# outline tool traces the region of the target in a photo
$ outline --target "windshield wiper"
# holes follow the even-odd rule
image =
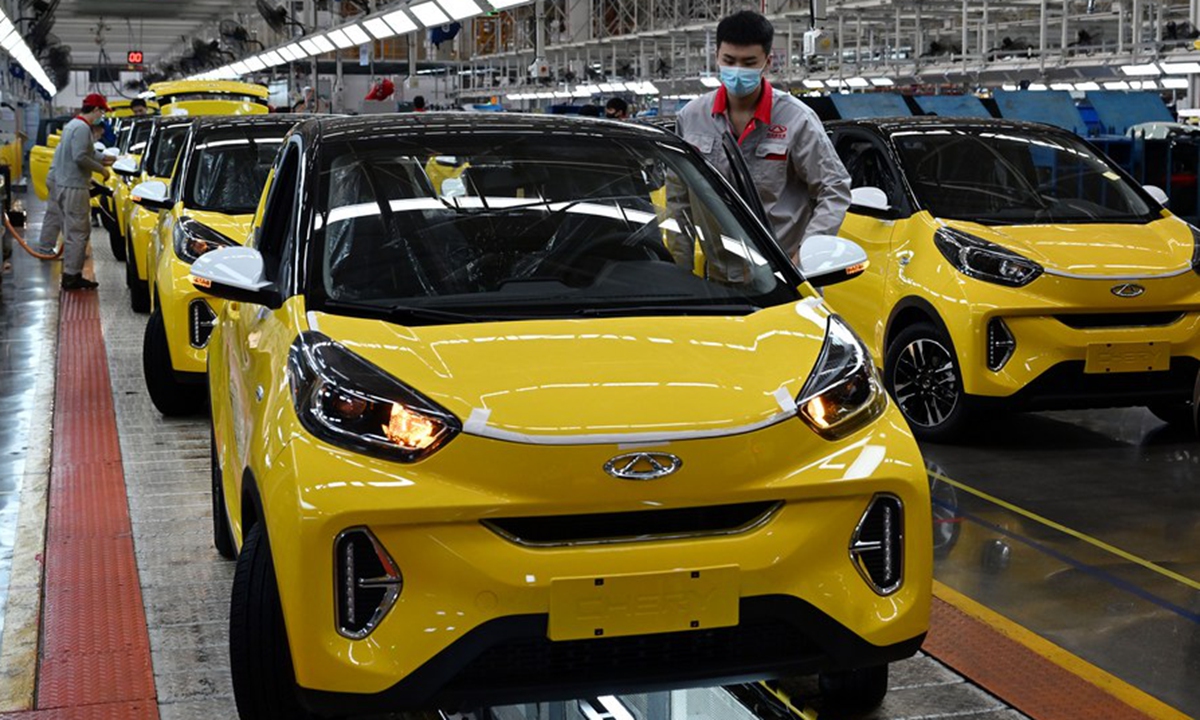
[[[376,316],[385,316],[388,320],[410,325],[414,321],[423,324],[487,322],[504,320],[527,319],[525,316],[469,313],[450,310],[403,304],[379,304],[336,301],[327,301],[329,310],[348,310]]]

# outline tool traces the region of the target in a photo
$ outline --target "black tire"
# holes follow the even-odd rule
[[[858,669],[820,674],[818,679],[822,713],[831,712],[854,714],[864,714],[876,709],[883,701],[888,691],[888,664]]]
[[[132,250],[130,243],[126,241],[127,256],[125,266],[126,285],[130,293],[130,306],[133,312],[141,314],[150,312],[150,300],[148,282],[140,279],[137,274],[136,257]]]
[[[1182,401],[1174,403],[1158,403],[1147,406],[1151,413],[1170,426],[1190,431],[1195,427],[1195,409],[1192,403]]]
[[[143,352],[143,367],[147,390],[154,405],[164,416],[182,416],[198,412],[205,400],[204,385],[182,383],[177,380],[173,371],[165,328],[160,309],[155,311],[149,318],[144,335]]]
[[[113,254],[116,259],[123,262],[126,260],[126,243],[120,232],[115,220],[108,220],[105,216],[102,221],[108,233],[110,241],[110,247]]]
[[[236,558],[237,552],[233,537],[223,490],[223,477],[217,454],[215,439],[215,432],[210,425],[211,468],[213,515],[213,541],[214,547],[222,558],[232,560]]]
[[[261,521],[248,528],[237,562],[231,597],[229,643],[232,683],[238,715],[241,720],[299,720],[316,717],[303,708],[297,696],[294,672],[268,540]]]
[[[884,374],[887,390],[900,409],[917,439],[935,442],[950,442],[962,438],[970,419],[970,398],[963,392],[962,375],[952,342],[933,323],[921,322],[902,329],[889,344],[885,358]]]

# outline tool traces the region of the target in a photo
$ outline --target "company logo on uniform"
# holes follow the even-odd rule
[[[1114,286],[1110,291],[1115,295],[1122,298],[1135,298],[1145,293],[1145,288],[1141,285],[1129,283]]]
[[[675,473],[682,465],[682,460],[675,455],[664,453],[658,453],[639,452],[621,455],[613,458],[604,465],[605,472],[618,479],[637,480],[652,480],[662,478]]]
[[[781,139],[786,138],[788,128],[784,125],[773,125],[768,128],[767,136],[771,139]]]

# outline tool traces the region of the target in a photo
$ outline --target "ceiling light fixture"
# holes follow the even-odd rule
[[[436,27],[449,23],[450,19],[446,15],[434,2],[426,2],[411,6],[410,5],[409,9],[419,22],[428,27]]]
[[[418,27],[409,16],[399,9],[382,17],[385,23],[389,26],[398,34],[406,34],[418,30]]]

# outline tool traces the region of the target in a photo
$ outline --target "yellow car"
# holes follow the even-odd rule
[[[108,101],[109,108],[108,117],[116,119],[122,119],[136,117],[131,106],[132,99],[117,99]],[[146,107],[148,115],[142,117],[158,114],[159,109],[158,103],[152,100],[146,100]]]
[[[149,86],[149,91],[155,94],[162,116],[183,115],[195,116],[232,115],[251,115],[266,114],[270,111],[267,102],[270,93],[265,86],[237,81],[213,81],[182,80],[156,83]]]
[[[188,280],[192,261],[215,248],[244,244],[270,167],[284,136],[301,116],[275,114],[237,118],[197,118],[191,125],[169,188],[162,180],[142,184],[133,189],[139,204],[155,212],[162,210],[147,259],[153,309],[145,330],[143,353],[144,374],[149,395],[156,408],[165,415],[178,415],[205,409],[206,348],[220,302],[197,291]]]
[[[233,688],[242,720],[458,708],[820,673],[828,705],[872,706],[887,692],[887,664],[916,652],[929,625],[932,562],[930,502],[921,456],[902,418],[889,401],[866,348],[782,253],[756,216],[693,149],[664,131],[624,124],[521,115],[425,114],[306,120],[286,138],[261,200],[251,244],[208,251],[192,264],[193,285],[226,301],[207,347],[213,445],[214,544],[224,556],[237,554],[230,637]],[[801,263],[818,285],[846,278],[864,259],[852,242],[812,237]],[[433,158],[454,156],[465,171],[435,187],[425,169]],[[707,259],[700,275],[668,253],[663,234],[673,245],[700,247]]]
[[[1200,359],[1200,250],[1195,229],[1163,208],[1161,189],[1140,186],[1076,135],[1048,127],[1014,122],[913,118],[830,124],[833,141],[854,182],[854,202],[841,234],[863,246],[870,265],[853,286],[829,288],[826,298],[866,340],[891,392],[917,437],[937,441],[958,438],[976,416],[990,410],[1146,406],[1169,422],[1190,422],[1190,398]]]
[[[110,245],[115,258],[121,261],[126,259],[126,224],[128,216],[128,198],[131,178],[137,174],[143,152],[154,126],[154,117],[147,116],[138,118],[128,117],[122,119],[117,130],[118,141],[117,148],[119,157],[112,167],[113,171],[105,184],[111,192],[100,198],[101,221],[110,236]]]
[[[135,164],[119,161],[113,165],[114,173],[122,176],[128,189],[149,181],[169,182],[193,118],[185,116],[153,118],[153,128],[144,148],[141,161]],[[126,284],[129,290],[131,310],[140,313],[149,312],[151,303],[149,288],[149,251],[159,220],[159,212],[144,207],[133,201],[132,194],[128,190],[122,208],[126,247]]]

